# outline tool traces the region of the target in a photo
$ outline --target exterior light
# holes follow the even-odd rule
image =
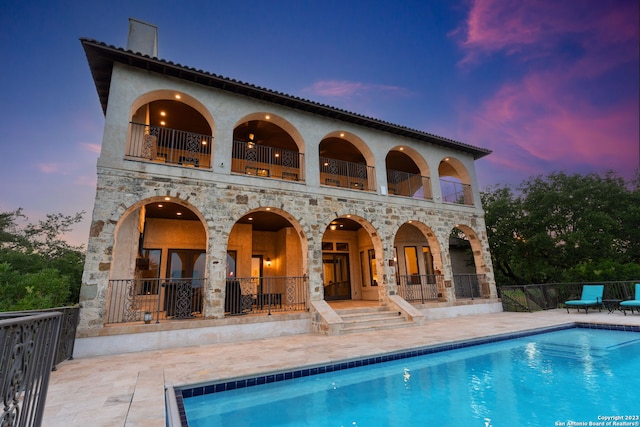
[[[335,231],[337,228],[337,226],[332,224],[332,225],[329,226],[330,230]]]
[[[271,262],[270,258],[266,258],[266,263],[267,267],[270,267],[271,266]]]
[[[160,125],[165,126],[166,124],[166,122],[164,121],[160,121]]]
[[[176,214],[179,216],[183,215],[182,214],[182,212],[177,212]]]
[[[158,204],[157,206],[158,208],[162,208],[164,206],[162,204]]]
[[[165,111],[161,111],[160,114],[161,116],[165,117],[166,116],[166,112]]]
[[[181,99],[181,95],[179,94],[175,94],[175,99]]]
[[[204,146],[208,145],[207,144],[207,141],[206,140],[202,140],[201,144]]]
[[[165,201],[170,201],[171,199],[171,198],[167,196],[167,197],[164,198]]]
[[[265,115],[265,119],[268,120],[270,120],[271,116],[270,118],[270,115]]]
[[[144,313],[144,322],[145,324],[149,324],[151,322],[152,318],[152,313],[147,311],[147,312]]]
[[[340,133],[340,137],[344,137],[346,135],[344,133]]]

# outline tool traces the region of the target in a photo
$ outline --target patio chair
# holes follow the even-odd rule
[[[579,311],[581,307],[585,309],[585,314],[588,314],[588,307],[597,307],[600,311],[602,307],[602,298],[604,289],[604,285],[583,285],[581,299],[577,300],[571,300],[564,302],[567,307],[567,311],[569,314],[569,308],[574,307]]]
[[[633,314],[634,312],[634,307],[640,314],[640,283],[635,283],[635,300],[629,300],[620,302],[620,307],[625,315],[626,317],[626,309],[630,309]]]

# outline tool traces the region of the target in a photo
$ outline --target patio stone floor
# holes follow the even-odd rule
[[[431,345],[528,330],[577,322],[640,326],[640,314],[596,312],[585,313],[572,310],[568,315],[565,309],[531,313],[498,313],[429,321],[421,326],[337,336],[306,334],[248,341],[78,359],[63,362],[51,374],[43,423],[47,427],[91,426],[165,427],[164,387],[170,385],[179,386],[223,380],[291,369],[312,365],[324,365],[343,360],[355,359]]]

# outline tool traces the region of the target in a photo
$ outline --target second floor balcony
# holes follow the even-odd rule
[[[320,181],[322,185],[332,186],[357,190],[370,191],[376,191],[375,180],[375,167],[360,163],[356,163],[340,160],[324,157],[320,157]]]
[[[131,122],[129,130],[129,139],[126,153],[127,157],[155,162],[210,169],[212,164],[211,157],[213,138],[212,136],[163,127]]]
[[[253,142],[233,141],[232,162],[231,169],[232,173],[237,173],[285,180],[300,181],[305,181],[304,170],[304,154],[299,152],[270,146],[263,145]]]
[[[470,184],[464,184],[460,182],[452,180],[440,179],[442,195],[442,201],[446,203],[450,203],[468,205],[473,205],[472,191]]]
[[[387,182],[389,194],[394,195],[403,196],[426,199],[432,199],[431,184],[430,178],[415,174],[387,169]]]

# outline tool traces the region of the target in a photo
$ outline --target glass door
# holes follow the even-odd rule
[[[323,253],[323,268],[324,290],[325,300],[342,300],[351,299],[351,287],[349,275],[349,254],[327,253]]]

